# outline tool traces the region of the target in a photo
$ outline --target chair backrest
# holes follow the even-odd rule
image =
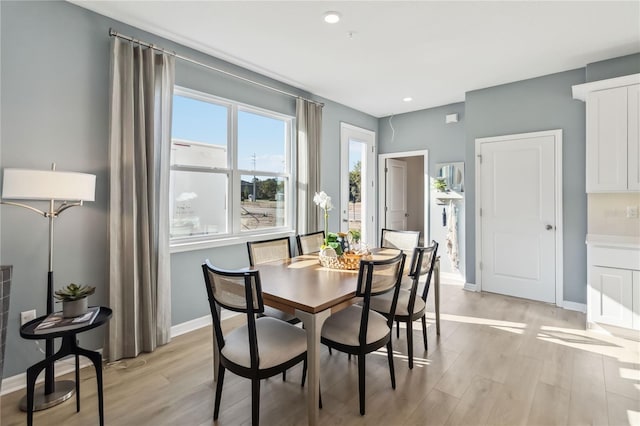
[[[249,333],[249,344],[252,368],[258,366],[258,352],[255,319],[255,314],[264,312],[264,305],[262,295],[259,270],[246,270],[230,271],[217,268],[206,260],[202,267],[216,337],[219,349],[223,348],[225,344],[221,326],[220,308],[224,308],[229,310],[246,314]]]
[[[416,247],[414,250],[409,275],[412,279],[412,285],[410,291],[410,295],[408,303],[408,312],[413,313],[419,280],[420,280],[422,276],[427,276],[421,298],[426,301],[437,254],[438,244],[436,241],[432,241],[431,245],[427,247]]]
[[[417,247],[415,252],[414,257],[410,271],[410,275],[416,283],[421,277],[426,275],[426,278],[422,294],[421,295],[422,299],[426,301],[427,296],[436,261],[439,244],[434,240],[429,247]]]
[[[395,312],[406,256],[401,250],[398,255],[392,258],[384,260],[361,260],[357,282],[356,297],[363,297],[362,307],[363,311],[360,327],[360,332],[359,336],[361,345],[366,342],[368,320],[371,296],[377,295],[392,291],[394,292],[390,313],[388,320],[388,326],[391,328],[393,324],[393,317]]]
[[[410,256],[414,253],[414,249],[419,245],[421,231],[408,231],[387,229],[383,228],[381,231],[381,240],[380,247],[385,248],[394,248],[399,249],[406,253]],[[407,269],[413,262],[413,257],[410,257],[407,262],[403,275],[408,275],[410,271]]]
[[[254,266],[271,261],[287,259],[291,258],[291,245],[289,237],[285,237],[268,240],[251,242],[247,242],[250,265]]]
[[[303,235],[298,235],[296,236],[298,252],[299,255],[304,255],[312,253],[316,253],[320,251],[321,247],[324,243],[325,235],[324,231],[315,232]]]

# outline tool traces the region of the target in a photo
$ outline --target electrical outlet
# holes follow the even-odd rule
[[[637,218],[638,216],[638,207],[636,206],[627,206],[626,209],[626,217],[629,218]]]
[[[30,321],[36,318],[36,311],[34,308],[33,310],[25,311],[21,312],[20,315],[21,326]]]

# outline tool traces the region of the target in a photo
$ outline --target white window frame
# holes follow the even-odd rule
[[[179,237],[170,238],[170,249],[171,253],[188,251],[237,244],[260,239],[295,235],[295,217],[294,213],[295,199],[295,166],[293,162],[295,155],[294,131],[295,127],[295,117],[223,98],[184,87],[174,86],[174,95],[186,97],[226,107],[228,111],[227,122],[227,168],[216,168],[172,165],[170,171],[202,172],[207,173],[226,174],[228,181],[227,233]],[[282,173],[253,170],[238,169],[237,151],[238,147],[238,115],[240,111],[284,121],[286,126],[285,135],[285,171]],[[241,230],[241,177],[244,175],[281,178],[285,179],[285,222],[284,226],[245,231]]]

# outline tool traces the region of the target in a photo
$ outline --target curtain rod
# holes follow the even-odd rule
[[[319,102],[279,89],[224,70],[198,61],[194,59],[181,55],[173,51],[168,50],[150,43],[145,42],[117,32],[110,28],[109,33],[110,36],[120,38],[163,53],[167,54],[184,61],[212,70],[235,78],[246,82],[278,93],[310,102],[323,107],[324,103]]]

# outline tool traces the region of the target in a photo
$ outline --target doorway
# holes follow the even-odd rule
[[[379,216],[380,228],[412,230],[421,231],[420,244],[424,245],[425,241],[430,241],[428,224],[429,208],[427,203],[429,190],[428,150],[382,154],[378,156],[379,183]]]
[[[477,261],[476,274],[480,290],[557,304],[562,302],[562,130],[547,131],[476,139],[476,241]]]
[[[375,198],[375,132],[357,127],[346,123],[341,123],[341,192],[340,196],[341,202],[340,210],[341,214],[340,230],[345,233],[351,230],[360,231],[361,240],[371,247],[375,247],[376,235],[375,216],[374,212]]]

